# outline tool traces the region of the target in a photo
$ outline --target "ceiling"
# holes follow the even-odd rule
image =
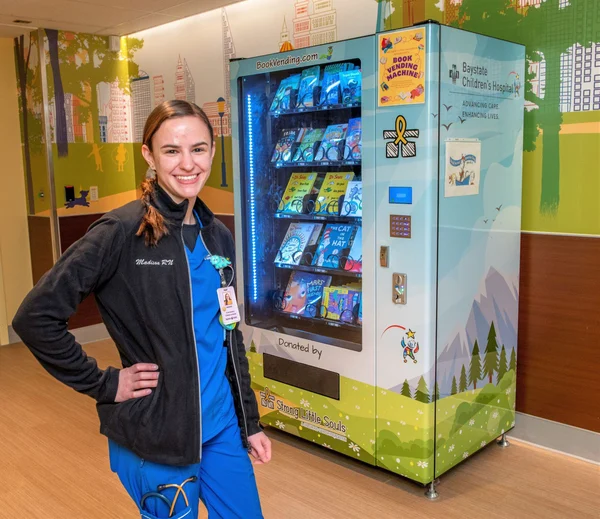
[[[244,0],[34,0],[0,0],[0,37],[15,37],[38,28],[47,28],[103,35],[124,35],[129,34],[239,2]],[[14,20],[24,20],[32,22],[26,25],[16,24]]]

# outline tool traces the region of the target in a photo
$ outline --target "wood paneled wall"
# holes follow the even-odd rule
[[[522,234],[519,328],[517,367],[517,411],[586,429],[600,432],[600,267],[600,238],[535,234]]]
[[[32,266],[32,278],[34,286],[38,282],[42,275],[52,267],[53,263],[51,234],[49,217],[43,217],[28,215],[28,224],[31,262]]]

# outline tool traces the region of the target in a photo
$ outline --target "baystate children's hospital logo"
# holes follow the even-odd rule
[[[449,69],[449,76],[452,81],[453,84],[455,85],[460,76],[460,72],[457,68],[456,64],[453,64],[451,69]]]
[[[382,336],[391,329],[399,329],[403,331],[402,337],[400,343],[402,350],[403,362],[408,363],[409,358],[415,365],[418,361],[415,355],[419,352],[419,344],[415,336],[416,332],[399,325],[391,325],[386,328],[382,334]]]

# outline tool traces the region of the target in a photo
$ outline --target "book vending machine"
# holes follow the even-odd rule
[[[332,44],[231,62],[232,113],[238,292],[251,376],[263,423],[427,485],[432,481],[514,427],[522,164],[524,47],[433,23]]]

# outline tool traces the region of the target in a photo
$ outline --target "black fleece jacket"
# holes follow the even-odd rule
[[[51,270],[44,275],[24,300],[12,323],[15,331],[47,371],[60,381],[96,400],[101,432],[146,460],[172,465],[186,465],[199,462],[201,455],[201,419],[199,389],[199,375],[193,329],[190,275],[182,235],[183,220],[188,206],[187,200],[179,205],[157,184],[150,202],[167,220],[169,232],[155,247],[146,247],[143,237],[135,236],[146,210],[140,201],[135,201],[108,213],[91,225],[86,234],[65,252]],[[95,296],[103,320],[118,349],[124,368],[140,362],[158,364],[160,374],[157,387],[148,396],[115,403],[120,370],[112,367],[101,371],[93,358],[89,358],[66,327],[81,301],[93,292]],[[261,431],[256,399],[251,386],[245,349],[241,331],[227,331],[223,346],[229,349],[226,375],[232,389],[243,442],[248,447],[247,437]],[[209,252],[235,260],[234,245],[231,234],[199,198],[194,207],[202,222],[201,236]],[[231,269],[226,269],[227,282],[235,283]]]

